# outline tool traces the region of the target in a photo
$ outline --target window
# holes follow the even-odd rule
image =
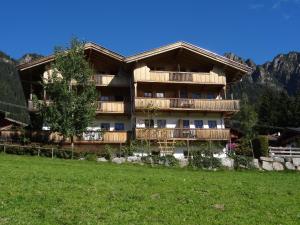
[[[199,93],[192,93],[192,98],[195,99],[201,99],[201,94]]]
[[[180,98],[188,98],[188,95],[186,91],[185,90],[181,90],[180,93]]]
[[[109,101],[109,96],[100,96],[100,101]]]
[[[110,123],[101,123],[101,130],[108,131],[110,130]]]
[[[189,128],[189,124],[190,126],[189,121],[189,120],[183,120],[183,128]]]
[[[215,99],[216,98],[215,94],[211,93],[208,93],[207,95],[207,99]]]
[[[166,120],[157,120],[157,127],[160,128],[165,128],[166,126]]]
[[[217,122],[214,120],[209,120],[208,123],[208,127],[211,128],[217,128]]]
[[[156,95],[157,98],[164,98],[164,93],[162,92],[157,92]]]
[[[115,123],[115,130],[117,131],[121,131],[125,130],[124,125],[124,123]]]
[[[153,119],[148,120],[147,118],[145,121],[145,127],[148,128],[154,128],[154,123]]]
[[[195,128],[203,128],[203,120],[195,120],[194,123],[195,124]]]
[[[150,92],[144,92],[144,97],[148,97],[151,98],[152,97],[152,93]]]

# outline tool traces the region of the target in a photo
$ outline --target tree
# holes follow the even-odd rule
[[[150,155],[150,148],[152,136],[155,133],[153,132],[152,131],[153,126],[154,128],[154,120],[153,120],[156,115],[157,111],[158,111],[158,107],[152,102],[151,102],[147,104],[143,111],[143,113],[146,117],[147,118],[146,122],[145,127],[143,138],[143,142],[144,140],[146,142],[148,155]],[[153,121],[153,124],[150,123],[152,123]],[[156,134],[158,135],[157,132]]]
[[[42,106],[41,111],[45,122],[50,128],[51,132],[57,132],[63,136],[64,140],[68,137],[71,142],[72,150],[72,156],[73,158],[74,141],[74,137],[82,135],[94,117],[96,108],[96,90],[93,82],[91,82],[93,71],[85,57],[84,50],[84,43],[76,39],[72,39],[69,48],[62,48],[60,47],[55,49],[55,58],[54,63],[51,64],[51,68],[48,79],[43,81],[43,86],[51,102],[49,105],[45,100]]]
[[[252,141],[256,135],[256,133],[254,129],[255,125],[257,124],[258,118],[257,114],[254,108],[251,104],[249,104],[248,98],[244,93],[242,96],[240,112],[236,115],[235,119],[239,121],[239,128],[244,135],[243,140],[241,140],[241,143],[249,143],[252,150],[252,154],[253,156],[253,152]]]

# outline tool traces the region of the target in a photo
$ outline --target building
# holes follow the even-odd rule
[[[85,49],[87,58],[93,66],[96,72],[94,78],[99,96],[98,101],[97,115],[94,123],[88,128],[89,132],[85,133],[78,143],[100,144],[107,143],[113,144],[126,143],[130,139],[144,140],[145,139],[167,144],[178,140],[191,142],[208,140],[227,141],[230,137],[230,130],[225,128],[224,119],[228,118],[239,110],[239,102],[226,95],[229,84],[239,81],[242,76],[250,72],[251,68],[206,50],[185,42],[175,43],[128,57],[123,56],[93,43],[86,44]],[[19,65],[18,68],[29,109],[33,118],[35,109],[32,103],[32,96],[34,92],[41,99],[48,99],[40,84],[42,77],[47,77],[49,72],[49,65],[54,59],[53,55],[35,61]],[[98,129],[106,131],[102,134],[97,133]]]

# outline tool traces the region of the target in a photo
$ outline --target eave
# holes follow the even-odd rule
[[[125,58],[125,63],[130,63],[145,59],[150,57],[164,53],[173,50],[181,48],[195,53],[215,61],[227,66],[231,67],[243,73],[248,73],[252,72],[252,68],[249,67],[240,63],[236,62],[225,57],[212,52],[189,43],[184,42],[180,41],[182,42],[177,42],[173,44],[171,44],[151,50],[147,51],[131,56]]]
[[[112,58],[121,62],[123,62],[125,57],[115,52],[101,46],[91,42],[86,44],[85,45],[84,49],[87,50],[93,50]],[[55,55],[53,54],[48,56],[47,56],[33,61],[28,63],[24,63],[17,65],[17,69],[21,71],[44,64],[50,63],[50,62],[54,61]]]

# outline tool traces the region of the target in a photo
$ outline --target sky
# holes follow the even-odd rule
[[[271,60],[280,53],[286,53],[290,51],[300,51],[300,0],[177,0],[153,0],[149,1],[137,0],[68,0],[3,0],[0,4],[0,49],[14,58],[19,58],[26,53],[36,53],[44,55],[48,55],[52,53],[55,46],[66,46],[72,37],[76,37],[82,40],[94,42],[126,56],[178,41],[186,41],[222,55],[226,52],[232,52],[246,59],[251,57],[258,65]]]

